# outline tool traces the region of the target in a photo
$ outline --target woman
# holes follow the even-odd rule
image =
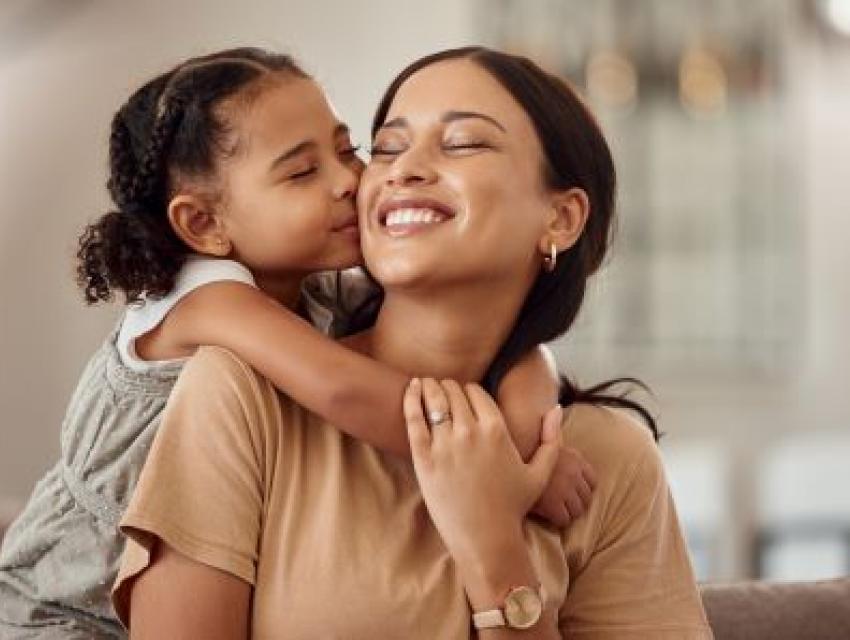
[[[614,199],[614,173],[608,148],[592,117],[565,84],[521,58],[477,48],[446,51],[413,63],[390,87],[375,117],[373,159],[362,179],[359,196],[364,254],[370,271],[385,293],[373,327],[348,339],[351,347],[420,378],[409,387],[405,402],[413,465],[351,440],[274,391],[271,385],[226,351],[207,347],[194,357],[180,378],[123,526],[131,539],[115,593],[116,607],[135,637],[467,638],[473,620],[479,638],[710,638],[651,431],[622,414],[591,403],[599,398],[564,382],[560,401],[568,407],[560,429],[545,427],[536,457],[526,465],[508,440],[502,416],[479,386],[453,382],[483,381],[492,390],[510,365],[531,348],[566,332],[579,310],[587,278],[599,267],[606,250]],[[551,450],[563,432],[597,470],[599,482],[587,516],[563,531],[524,519],[551,469]]]

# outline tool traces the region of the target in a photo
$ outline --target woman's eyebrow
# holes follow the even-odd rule
[[[282,163],[307,151],[314,149],[318,147],[318,143],[312,139],[308,139],[299,143],[277,156],[270,164],[269,171],[274,171],[274,169]],[[334,127],[333,136],[335,138],[350,132],[349,127],[343,123],[339,123]]]
[[[468,111],[448,111],[441,119],[442,122],[447,123],[464,119],[480,119],[493,125],[505,133],[507,132],[504,126],[495,119],[490,116],[478,112]]]
[[[440,121],[446,124],[455,121],[465,119],[480,119],[493,125],[503,132],[507,133],[506,128],[495,119],[490,116],[478,112],[468,111],[457,111],[453,110],[447,112],[441,117]],[[405,128],[409,127],[409,121],[403,116],[399,116],[381,125],[380,129],[391,128]]]

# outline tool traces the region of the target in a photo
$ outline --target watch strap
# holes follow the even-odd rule
[[[472,616],[473,624],[476,629],[485,629],[498,628],[507,626],[507,622],[504,617],[503,613],[501,609],[494,609],[475,613]]]
[[[503,611],[502,607],[484,611],[473,613],[472,620],[474,628],[478,630],[507,627],[508,624]],[[542,582],[537,590],[541,602],[545,608],[546,594]]]

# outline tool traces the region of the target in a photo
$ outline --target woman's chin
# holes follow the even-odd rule
[[[417,261],[413,261],[404,256],[397,256],[378,260],[366,258],[366,264],[369,272],[385,290],[397,289],[401,290],[418,288],[435,280],[435,268],[429,268]]]

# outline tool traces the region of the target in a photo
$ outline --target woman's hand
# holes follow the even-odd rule
[[[547,485],[560,452],[560,407],[549,413],[542,428],[541,444],[528,464],[523,461],[512,442],[501,413],[492,398],[478,385],[469,384],[462,388],[457,382],[450,380],[413,379],[405,393],[404,407],[415,471],[430,515],[444,542],[456,561],[479,564],[498,559],[508,546],[522,540],[522,521]],[[434,424],[433,416],[445,415],[445,419]],[[425,415],[432,416],[430,429]]]

